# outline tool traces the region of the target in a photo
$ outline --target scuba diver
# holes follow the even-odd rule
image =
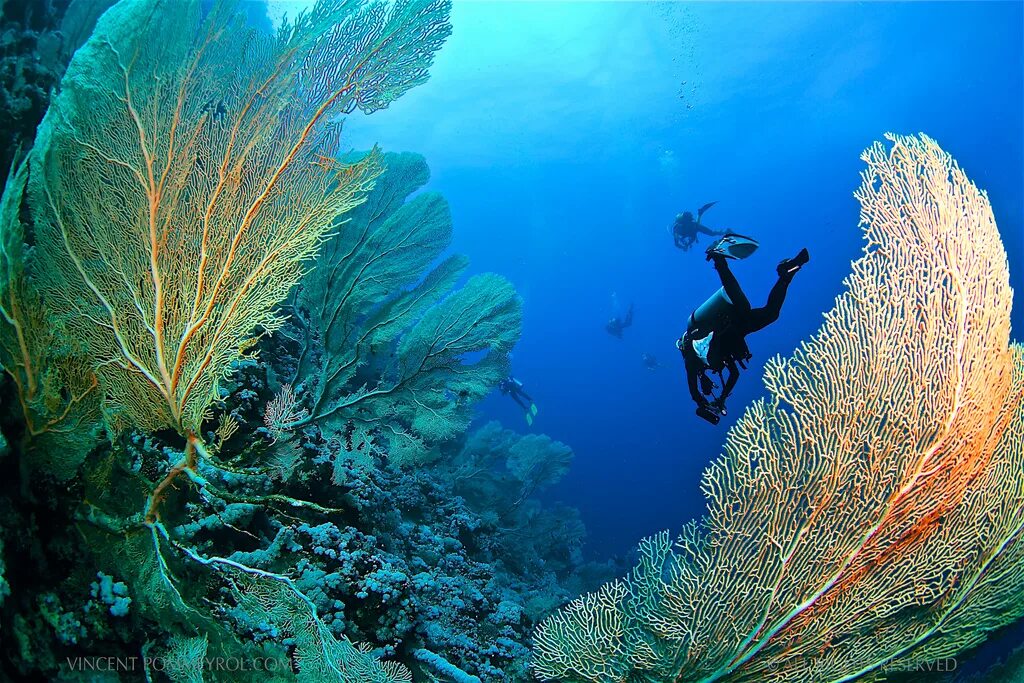
[[[660,367],[660,364],[655,356],[645,352],[641,355],[641,359],[644,366],[647,370],[653,371]]]
[[[721,231],[715,231],[700,223],[702,217],[705,212],[718,202],[707,203],[699,209],[695,221],[692,213],[688,211],[678,214],[672,227],[672,232],[675,246],[683,250],[689,250],[696,242],[699,233],[711,236],[717,236],[725,234]]]
[[[631,303],[624,317],[620,319],[618,315],[613,316],[606,324],[605,328],[607,332],[618,339],[622,339],[624,330],[632,325],[633,317],[633,306]]]
[[[501,393],[509,396],[524,410],[524,414],[527,424],[532,426],[534,417],[538,412],[532,398],[524,391],[522,383],[511,375],[499,381],[497,386]]]
[[[740,235],[726,234],[707,249],[707,259],[712,261],[722,284],[721,288],[690,314],[686,333],[676,342],[685,363],[689,392],[697,405],[697,415],[713,424],[718,424],[722,415],[726,414],[725,401],[732,391],[739,377],[738,365],[746,370],[745,363],[751,356],[745,340],[746,336],[763,328],[778,319],[791,279],[809,260],[808,250],[802,249],[794,258],[782,260],[776,268],[778,279],[770,292],[765,307],[752,308],[726,260],[747,258],[757,247],[757,241]],[[708,375],[708,370],[718,373],[722,388],[721,393],[714,398],[715,384]],[[728,372],[723,382],[722,371]]]

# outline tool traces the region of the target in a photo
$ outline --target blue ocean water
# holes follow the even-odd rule
[[[571,473],[549,495],[580,507],[588,527],[589,551],[597,556],[628,552],[639,538],[703,514],[700,471],[719,453],[726,431],[747,404],[763,394],[761,367],[773,354],[787,354],[818,328],[862,246],[856,199],[862,151],[886,132],[926,134],[936,139],[989,195],[1007,249],[1015,293],[1014,336],[1024,331],[1024,267],[1022,3],[793,3],[455,2],[452,36],[432,69],[430,82],[374,116],[349,120],[349,141],[356,149],[377,142],[386,150],[414,150],[425,155],[433,173],[430,186],[451,202],[455,229],[453,250],[469,254],[475,271],[496,271],[510,278],[525,298],[524,336],[514,352],[513,367],[540,408],[534,428],[571,444],[577,454]],[[813,259],[792,284],[780,321],[749,339],[754,358],[729,402],[730,412],[716,428],[695,417],[675,343],[689,312],[720,285],[702,253],[706,240],[688,253],[675,248],[668,230],[676,214],[716,200],[704,223],[757,237],[762,248],[733,269],[755,306],[768,294],[777,261],[807,246]],[[528,429],[514,403],[496,393],[483,406],[483,416]],[[603,331],[604,321],[633,302],[636,321],[620,341]],[[643,352],[655,356],[661,366],[651,372],[641,362]]]
[[[1014,526],[995,509],[1014,492],[1018,472],[957,449],[952,495],[917,499],[924,505],[913,525],[894,524],[888,545],[870,545],[926,474],[919,469],[836,572],[810,585],[797,572],[845,556],[826,544],[800,555],[801,539],[827,539],[838,521],[855,517],[831,504],[865,494],[855,471],[820,499],[802,495],[786,503],[788,522],[806,514],[788,554],[747,550],[709,535],[711,546],[730,553],[689,577],[683,562],[649,562],[631,575],[630,595],[564,605],[610,577],[624,575],[634,562],[580,563],[575,509],[540,509],[529,498],[544,476],[561,477],[566,451],[545,438],[518,438],[495,424],[467,433],[461,419],[487,364],[455,378],[447,352],[472,334],[472,314],[520,329],[512,288],[500,278],[476,278],[459,294],[428,276],[413,298],[438,304],[424,315],[401,292],[438,258],[452,208],[456,251],[473,263],[466,277],[493,270],[524,298],[522,341],[514,348],[512,371],[539,407],[535,415],[497,392],[472,405],[478,426],[496,419],[524,434],[550,434],[577,453],[568,476],[542,496],[579,508],[589,531],[588,559],[626,559],[649,534],[677,530],[705,512],[701,471],[721,452],[728,430],[764,391],[760,375],[775,354],[787,355],[812,335],[842,289],[850,262],[861,254],[859,153],[887,132],[929,135],[988,193],[1007,249],[1016,305],[1014,335],[1024,340],[1024,3],[454,2],[453,31],[421,85],[392,103],[448,34],[447,1],[397,2],[398,14],[348,0],[322,4],[336,21],[328,35],[303,23],[273,50],[238,24],[219,0],[127,0],[113,10],[61,80],[73,46],[66,18],[79,16],[82,41],[93,25],[69,9],[47,1],[41,30],[31,21],[38,0],[0,0],[6,41],[0,111],[10,125],[3,155],[33,145],[29,166],[13,166],[0,217],[0,458],[16,476],[0,477],[0,680],[78,680],[77,674],[114,659],[157,658],[212,671],[211,661],[247,661],[253,646],[309,678],[309,665],[364,681],[370,671],[393,680],[528,681],[534,675],[558,680],[595,680],[547,667],[565,645],[601,661],[599,679],[812,679],[879,673],[904,683],[971,678],[1009,655],[1019,670],[1024,620],[990,633],[1014,609],[1012,589],[990,600],[986,590],[1010,583]],[[176,369],[189,365],[189,338],[212,317],[222,280],[237,303],[272,288],[280,274],[259,278],[278,253],[261,243],[259,228],[288,224],[280,209],[305,206],[298,179],[277,182],[311,157],[293,152],[334,153],[335,137],[307,136],[312,111],[336,113],[355,104],[385,107],[368,118],[356,112],[345,120],[343,146],[389,152],[367,203],[345,214],[351,222],[326,244],[278,331],[229,346],[252,352],[190,413],[189,389],[134,395],[105,353],[144,369],[118,331],[117,315],[93,284],[112,272],[121,279],[104,285],[122,302],[157,370],[142,373],[155,388],[172,385],[159,341],[167,322],[180,333]],[[793,281],[780,321],[749,338],[753,357],[718,427],[695,417],[676,343],[687,316],[720,286],[704,252],[708,237],[686,252],[674,247],[670,227],[677,213],[713,204],[704,222],[756,237],[761,247],[734,269],[755,307],[776,281],[775,264],[806,246],[811,263]],[[962,493],[970,498],[984,480],[988,515],[973,519],[1005,533],[1001,545],[962,543],[950,521]],[[163,173],[159,189],[106,174],[130,168],[144,179],[152,161],[147,144],[193,127],[175,160],[188,172]],[[648,636],[674,646],[656,654],[707,653],[707,645],[749,633],[708,672],[646,661]],[[193,257],[204,283],[209,217],[231,244],[216,287],[201,286],[178,272]],[[238,0],[251,26],[279,26],[313,0]],[[727,581],[775,563],[779,576],[765,605]],[[133,207],[168,208],[165,236],[140,241]],[[990,638],[954,657],[935,658],[960,621]],[[665,589],[688,600],[675,633],[653,613]],[[282,52],[268,90],[262,75],[238,89],[229,77]],[[426,188],[443,194],[398,206],[423,170],[422,153],[434,174]],[[869,668],[829,673],[827,658],[868,655]],[[33,115],[55,85],[51,116],[32,144]],[[888,440],[917,434],[913,421],[887,420]],[[956,391],[977,417],[997,398]],[[188,11],[198,3],[212,28],[189,33]],[[636,320],[618,339],[605,331],[609,317]],[[493,327],[477,348],[508,348]],[[232,204],[232,192],[264,185],[264,193]],[[923,565],[898,554],[921,540]],[[193,48],[163,38],[174,25]],[[163,100],[149,85],[179,82]],[[989,672],[986,681],[1005,681],[1012,666]],[[898,651],[871,637],[889,630]],[[205,359],[188,386],[204,380]]]

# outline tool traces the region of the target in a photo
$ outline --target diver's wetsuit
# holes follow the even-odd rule
[[[524,410],[529,411],[533,400],[524,390],[521,382],[511,376],[498,382],[498,387],[501,392],[508,395]],[[523,397],[530,403],[523,403]]]
[[[612,335],[620,339],[621,339],[625,328],[631,326],[633,319],[633,307],[631,303],[624,319],[620,320],[618,317],[614,317],[606,323],[605,329]]]
[[[722,235],[721,232],[713,230],[693,219],[692,215],[683,214],[678,217],[673,225],[673,233],[674,243],[676,247],[684,250],[688,250],[696,243],[698,234],[702,234],[710,236]]]
[[[701,394],[698,383],[701,373],[708,368],[718,373],[728,369],[728,375],[719,400],[721,404],[734,387],[739,375],[736,363],[750,359],[750,353],[745,341],[746,335],[760,330],[778,319],[789,285],[796,271],[782,272],[770,293],[765,306],[756,309],[752,307],[728,265],[727,259],[716,255],[713,260],[723,287],[732,305],[728,315],[714,325],[714,329],[698,330],[692,313],[681,350],[684,358],[689,391],[694,401],[700,406],[707,404],[708,400]],[[707,352],[707,364],[703,361],[693,347],[694,338],[703,339],[708,333],[713,333]]]
[[[796,271],[780,275],[770,292],[765,306],[753,309],[728,265],[726,258],[716,257],[714,261],[714,267],[718,273],[724,289],[733,305],[732,314],[734,326],[742,337],[762,329],[778,319],[790,283]]]

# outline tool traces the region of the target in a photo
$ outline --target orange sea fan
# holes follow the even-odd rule
[[[367,113],[381,108],[427,78],[427,67],[450,30],[447,0],[422,0],[385,4],[322,0],[271,36],[247,26],[234,1],[219,0],[205,13],[199,0],[124,0],[102,16],[92,37],[75,55],[40,130],[32,153],[29,189],[43,269],[40,284],[48,304],[91,355],[106,396],[110,424],[152,430],[170,426],[185,435],[197,431],[211,403],[219,398],[218,385],[255,333],[273,331],[283,322],[275,309],[302,276],[339,217],[361,202],[382,169],[379,152],[350,164],[337,162],[341,116],[358,108]]]
[[[1024,542],[1024,353],[1009,342],[1011,299],[1006,258],[988,200],[932,139],[890,136],[891,149],[877,143],[862,155],[867,164],[858,193],[867,245],[821,330],[789,359],[773,359],[764,371],[769,397],[753,404],[729,433],[723,455],[706,470],[702,485],[709,502],[709,516],[671,543],[667,532],[641,544],[641,563],[619,591],[604,591],[550,618],[538,631],[535,670],[543,678],[577,681],[829,681],[869,679],[955,654],[983,640],[985,633],[1024,614]],[[618,634],[601,658],[580,650],[580,633],[596,625]]]
[[[247,26],[234,0],[217,0],[206,12],[199,0],[122,0],[102,16],[89,40],[76,52],[40,129],[30,157],[29,197],[38,255],[38,289],[49,313],[62,322],[62,333],[74,340],[103,390],[105,422],[112,432],[131,427],[147,431],[171,427],[187,439],[183,457],[155,487],[146,515],[150,522],[179,474],[194,472],[198,455],[210,459],[197,432],[220,393],[219,385],[257,335],[275,331],[284,321],[277,307],[299,281],[342,215],[363,201],[383,167],[377,149],[351,164],[336,160],[341,126],[338,117],[357,109],[370,114],[428,78],[427,67],[450,32],[448,0],[404,0],[390,4],[321,0],[271,35]]]

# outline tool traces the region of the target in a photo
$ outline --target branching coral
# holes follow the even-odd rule
[[[728,437],[724,454],[708,468],[702,481],[711,512],[700,525],[690,525],[673,543],[666,532],[642,543],[640,564],[629,577],[580,600],[549,619],[537,632],[535,671],[543,678],[576,681],[840,681],[883,677],[886,671],[949,656],[980,642],[990,630],[1024,615],[1024,477],[1024,352],[1009,342],[1011,296],[1005,255],[987,198],[931,138],[889,136],[890,150],[878,143],[862,155],[867,164],[858,193],[867,245],[821,331],[790,358],[771,360],[764,376],[770,395],[750,407]]]
[[[564,559],[564,538],[560,533],[531,544],[531,537],[547,534],[546,512],[525,504],[511,514],[503,514],[520,490],[512,487],[500,500],[468,502],[458,494],[449,469],[439,462],[410,472],[391,467],[347,467],[341,486],[317,475],[316,462],[332,457],[329,444],[302,444],[306,455],[293,480],[309,477],[307,494],[316,500],[329,500],[345,512],[318,521],[298,510],[276,511],[266,506],[219,501],[212,493],[204,503],[189,504],[179,517],[182,523],[158,533],[158,553],[139,519],[131,517],[135,497],[125,473],[90,483],[85,496],[117,514],[108,517],[92,508],[83,527],[90,548],[102,558],[101,570],[130,585],[131,615],[157,620],[172,633],[205,633],[211,658],[229,652],[224,621],[254,644],[267,647],[288,633],[287,618],[270,618],[248,603],[240,610],[250,575],[263,586],[256,591],[289,598],[282,608],[289,615],[303,602],[286,583],[270,576],[287,576],[314,607],[327,648],[340,639],[370,644],[389,658],[420,668],[415,652],[423,649],[487,683],[525,679],[528,635],[542,609],[568,600],[576,591],[565,585],[579,564],[579,557]],[[225,477],[217,485],[251,497],[270,483],[265,476]],[[489,440],[487,452],[496,465],[504,466],[515,438]],[[153,442],[139,440],[138,448],[153,449]],[[195,569],[209,564],[214,576]],[[117,490],[108,492],[110,479],[117,482]],[[507,527],[534,521],[524,529]],[[259,572],[251,574],[228,563]],[[102,470],[90,461],[90,472]]]
[[[535,493],[558,482],[568,471],[574,453],[569,447],[544,435],[533,434],[523,435],[502,428],[500,424],[492,421],[471,433],[460,451],[441,465],[449,472],[458,493],[479,506],[499,510],[509,523],[514,512]]]

